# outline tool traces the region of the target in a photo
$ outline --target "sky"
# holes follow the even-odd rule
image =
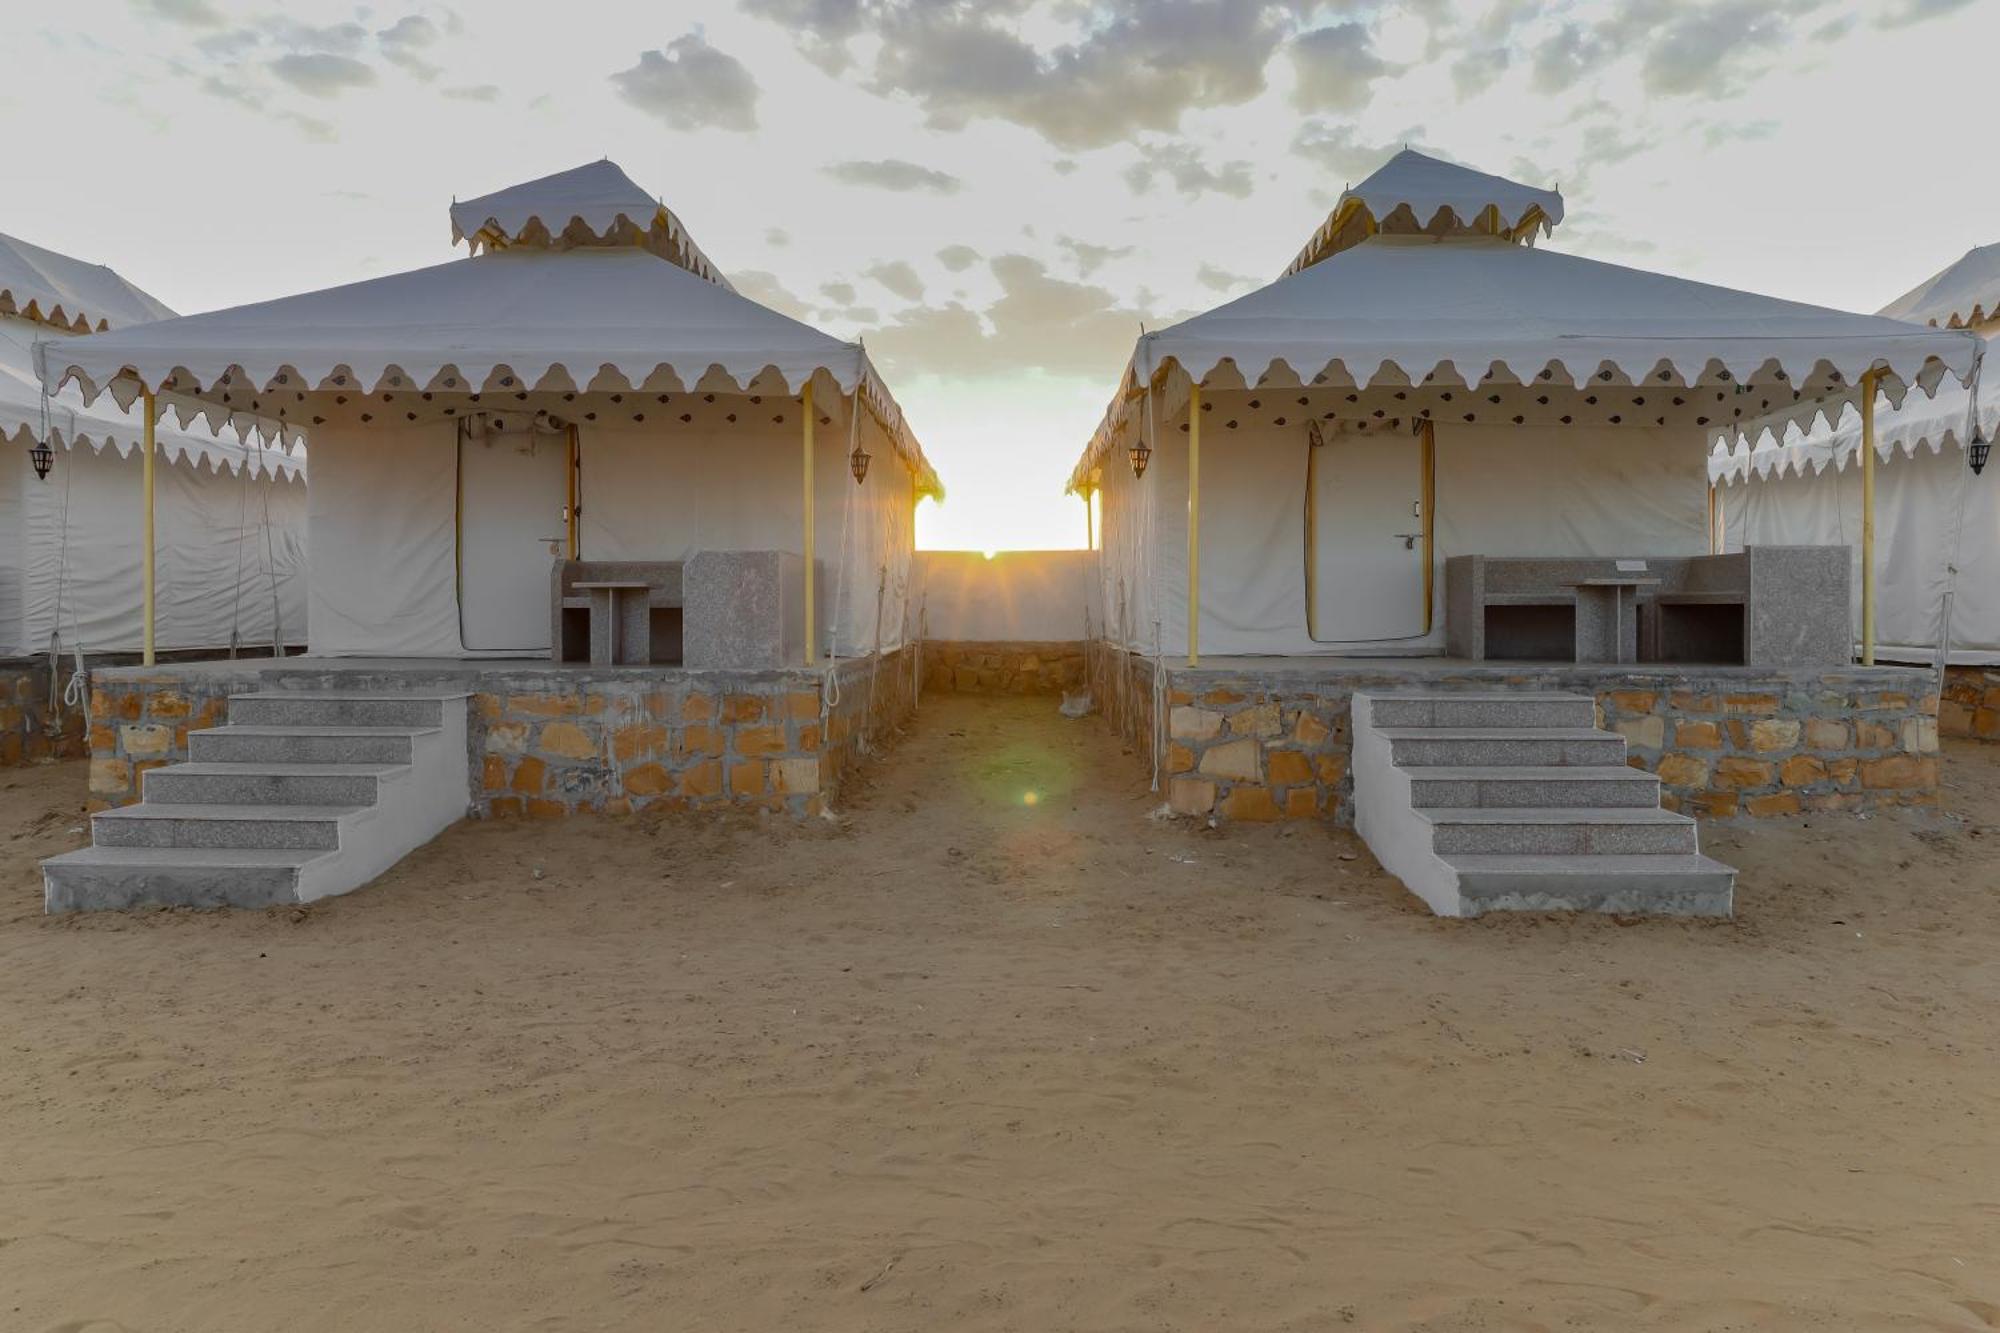
[[[1136,337],[1274,280],[1348,185],[1405,145],[1564,193],[1569,217],[1547,246],[1573,253],[1846,309],[1873,311],[2000,230],[1985,75],[2000,41],[2000,0],[1340,0],[1322,4],[1220,0],[780,0],[354,3],[349,0],[73,0],[62,6],[0,4],[5,196],[0,231],[112,267],[184,314],[310,290],[450,259],[449,202],[608,156],[669,205],[742,293],[869,347],[950,491],[918,512],[919,544],[978,550],[1082,545],[1085,511],[1062,485],[1109,399]]]

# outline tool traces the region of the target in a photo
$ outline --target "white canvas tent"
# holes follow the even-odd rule
[[[1949,383],[1932,398],[1914,397],[1897,407],[1881,402],[1876,409],[1876,560],[1881,592],[1876,651],[1884,660],[1928,664],[1939,660],[1966,665],[2000,663],[2000,473],[1973,474],[1967,454],[1974,427],[1973,392]],[[1717,450],[1710,463],[1725,550],[1755,543],[1848,544],[1858,548],[1862,522],[1861,420],[1851,408],[1836,423],[1762,431]],[[2000,329],[2000,244],[1978,247],[1884,309],[1883,314],[1940,327],[1970,329],[1991,341]],[[1982,390],[1977,403],[1977,428],[1989,442],[2000,430],[2000,394]]]
[[[1178,325],[1142,336],[1107,414],[1071,476],[1071,490],[1098,492],[1103,513],[1102,620],[1118,645],[1148,654],[1431,654],[1443,650],[1442,561],[1452,554],[1576,556],[1705,554],[1710,550],[1706,456],[1710,440],[1752,420],[1808,423],[1852,399],[1865,373],[1892,398],[1972,373],[1980,343],[1973,335],[1848,314],[1532,248],[1563,216],[1560,196],[1404,151],[1342,199],[1279,281]],[[1151,451],[1142,478],[1128,460],[1139,446]]]
[[[606,161],[453,205],[452,236],[469,244],[472,257],[328,290],[112,333],[44,356],[43,381],[129,402],[148,387],[209,411],[268,415],[312,430],[313,468],[309,636],[314,653],[448,657],[534,655],[547,650],[548,561],[564,545],[585,560],[679,560],[700,549],[803,551],[810,523],[819,574],[815,641],[846,656],[902,643],[916,498],[939,490],[936,476],[863,350],[736,295],[670,212]],[[850,474],[856,451],[873,460],[861,485]]]
[[[172,311],[110,270],[0,234],[0,656],[41,653],[58,643],[64,652],[123,653],[142,647],[140,419],[107,399],[87,407],[76,390],[45,396],[33,363],[37,343],[74,344],[84,333],[172,317]],[[306,485],[304,456],[167,422],[156,431],[156,511],[158,566],[157,648],[170,651],[269,645],[278,631],[292,641],[303,640]],[[38,477],[29,451],[45,443],[54,455],[47,478]]]

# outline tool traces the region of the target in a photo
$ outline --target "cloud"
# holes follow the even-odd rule
[[[893,294],[910,301],[922,300],[925,290],[925,284],[912,266],[906,261],[897,260],[879,263],[864,271],[865,275],[873,279]]]
[[[495,84],[475,85],[448,87],[441,90],[441,95],[449,99],[485,103],[497,102],[500,98],[502,90]]]
[[[278,79],[305,94],[322,99],[334,98],[352,88],[372,86],[378,81],[373,67],[346,56],[322,52],[303,53],[291,52],[271,61],[268,67]]]
[[[1296,78],[1292,99],[1295,106],[1307,112],[1361,110],[1370,102],[1372,83],[1396,69],[1375,55],[1367,26],[1357,21],[1312,30],[1295,37],[1289,47]]]
[[[1140,146],[1140,158],[1124,170],[1124,179],[1134,193],[1143,194],[1150,192],[1157,178],[1164,176],[1182,194],[1191,198],[1212,192],[1240,199],[1249,197],[1254,187],[1249,161],[1230,161],[1213,168],[1203,161],[1196,147],[1185,142]]]
[[[1108,262],[1129,256],[1136,250],[1133,246],[1115,247],[1089,243],[1065,235],[1057,237],[1057,245],[1070,255],[1076,266],[1080,276],[1087,278]]]
[[[811,305],[789,290],[775,274],[760,270],[733,270],[730,275],[731,283],[740,294],[771,309],[800,320],[810,319],[814,313]]]
[[[1290,147],[1292,152],[1324,171],[1331,180],[1350,185],[1382,166],[1400,147],[1407,146],[1423,148],[1423,129],[1420,125],[1407,130],[1400,136],[1380,142],[1363,140],[1350,123],[1333,124],[1316,119],[1304,122],[1296,132]]]
[[[1906,26],[1946,15],[1965,7],[1972,0],[1903,0],[1898,4],[1877,17],[1877,26],[1887,28]]]
[[[1175,131],[1187,110],[1240,105],[1265,90],[1265,65],[1295,24],[1293,0],[1151,0],[1139,5],[1075,7],[1082,26],[1074,40],[1039,48],[1020,35],[1031,0],[991,0],[981,5],[930,0],[745,0],[748,11],[784,25],[800,51],[827,69],[843,70],[856,60],[849,43],[864,33],[874,41],[865,86],[880,96],[912,99],[933,129],[958,130],[975,120],[994,119],[1021,125],[1066,151],[1105,147],[1145,130]]]
[[[424,60],[418,53],[435,44],[441,34],[437,26],[428,18],[415,14],[405,16],[390,27],[377,32],[377,39],[385,59],[425,81],[433,80],[442,72],[441,68]]]
[[[832,281],[821,284],[819,291],[834,303],[844,306],[852,306],[858,298],[858,291],[851,283],[844,281]]]
[[[868,334],[869,351],[892,373],[963,377],[1032,368],[1067,377],[1086,377],[1109,382],[1130,353],[1143,316],[1102,287],[1055,278],[1041,261],[1018,253],[995,256],[989,266],[1001,289],[1001,296],[981,312],[960,301],[906,309]]]
[[[1456,96],[1461,101],[1468,100],[1486,91],[1506,73],[1511,63],[1511,54],[1505,47],[1467,52],[1451,64],[1450,71]]]
[[[173,22],[193,27],[220,27],[224,21],[224,16],[205,0],[142,0],[136,7]]]
[[[1197,270],[1196,279],[1201,285],[1218,292],[1227,293],[1245,289],[1258,285],[1258,279],[1224,270],[1204,261]]]
[[[775,248],[788,246],[791,242],[791,235],[783,229],[778,227],[769,227],[765,233],[765,240],[767,244]]]
[[[956,194],[964,183],[958,176],[900,159],[884,159],[870,161],[854,160],[839,162],[823,168],[825,174],[845,184],[903,192],[921,191],[944,195]]]
[[[697,32],[678,37],[663,50],[644,51],[634,67],[610,76],[621,98],[676,129],[719,128],[745,132],[757,128],[758,85],[740,60],[712,46]]]
[[[955,273],[964,271],[980,260],[980,252],[967,245],[953,243],[937,251],[937,258],[947,270]]]

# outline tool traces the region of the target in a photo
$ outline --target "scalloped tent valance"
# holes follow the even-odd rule
[[[0,233],[0,316],[13,316],[71,332],[83,333],[174,317],[175,312],[104,265],[92,264]]]
[[[23,332],[43,331],[16,318],[0,317],[0,443],[24,448],[40,439],[57,448],[73,449],[81,445],[99,453],[108,448],[123,458],[132,456],[143,439],[143,423],[137,414],[107,402],[86,406],[75,389],[45,399],[33,364],[32,343]],[[305,452],[280,445],[233,440],[189,428],[199,415],[189,410],[179,426],[166,413],[156,427],[155,442],[160,458],[233,473],[247,467],[253,475],[272,473],[287,477],[306,475]]]
[[[563,250],[512,247],[419,270],[41,347],[41,381],[55,389],[75,380],[87,404],[107,390],[128,406],[147,385],[211,413],[247,413],[303,428],[356,395],[464,395],[542,392],[796,394],[811,377],[824,376],[844,395],[856,394],[928,493],[942,489],[892,396],[862,349],[755,303],[636,247],[591,247]],[[399,418],[415,405],[395,406]]]
[[[1565,216],[1561,192],[1533,187],[1448,162],[1405,148],[1360,184],[1344,190],[1332,211],[1282,276],[1294,275],[1377,234],[1484,235],[1532,244],[1536,234],[1549,235]]]
[[[714,284],[733,291],[731,284],[694,242],[676,215],[632,181],[616,164],[606,159],[451,205],[452,242],[466,242],[473,254],[520,245],[548,249],[616,245],[640,246]]]
[[[1440,238],[1378,235],[1242,298],[1140,339],[1118,394],[1072,476],[1072,486],[1088,485],[1091,469],[1135,429],[1148,388],[1161,383],[1178,396],[1190,381],[1221,388],[1337,390],[1333,404],[1312,404],[1321,415],[1353,419],[1413,417],[1500,423],[1685,425],[1725,435],[1750,422],[1812,421],[1852,397],[1864,371],[1881,371],[1883,389],[1898,403],[1911,384],[1932,388],[1945,375],[1968,378],[1983,346],[1975,335],[1825,309],[1480,237]]]
[[[1748,441],[1717,447],[1710,456],[1709,469],[1711,481],[1729,485],[1754,477],[1818,474],[1830,468],[1843,472],[1858,455],[1862,436],[1859,410],[1850,404],[1833,426],[1821,421],[1808,429],[1792,424],[1781,435],[1766,431],[1753,448]],[[1884,463],[1917,456],[1921,450],[1936,454],[1967,447],[1971,435],[1970,393],[1967,387],[1946,382],[1933,395],[1909,394],[1900,406],[1878,405],[1875,424],[1877,458]],[[1981,431],[1990,441],[2000,430],[2000,397],[1982,395],[1979,414]]]
[[[1918,323],[1954,328],[1969,326],[2000,318],[2000,242],[1974,248],[1941,271],[1880,310],[1881,315]]]

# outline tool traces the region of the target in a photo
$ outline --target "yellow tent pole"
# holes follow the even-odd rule
[[[803,599],[806,666],[817,664],[815,598],[816,551],[815,530],[814,417],[812,381],[808,378],[801,392],[802,415],[803,535],[804,568]],[[859,395],[857,388],[857,411]]]
[[[1189,404],[1188,507],[1188,604],[1187,661],[1190,668],[1199,664],[1199,623],[1200,601],[1199,560],[1199,485],[1201,394],[1200,385],[1195,383],[1190,386]]]
[[[1874,408],[1877,385],[1877,371],[1871,370],[1862,375],[1861,412],[1862,434],[1862,521],[1861,585],[1862,631],[1861,663],[1871,666],[1875,664],[1876,630],[1875,495],[1876,454]]]
[[[570,424],[566,433],[566,499],[565,512],[566,526],[565,539],[567,560],[578,560],[580,551],[578,502],[579,498],[579,464],[580,442],[577,426]]]
[[[143,606],[143,664],[150,667],[156,663],[155,638],[156,569],[154,497],[157,405],[154,393],[149,389],[143,392],[143,451],[142,474],[143,506],[142,594]]]
[[[1094,550],[1096,545],[1095,538],[1095,528],[1093,506],[1093,491],[1089,488],[1085,488],[1081,494],[1086,513],[1086,550]]]

